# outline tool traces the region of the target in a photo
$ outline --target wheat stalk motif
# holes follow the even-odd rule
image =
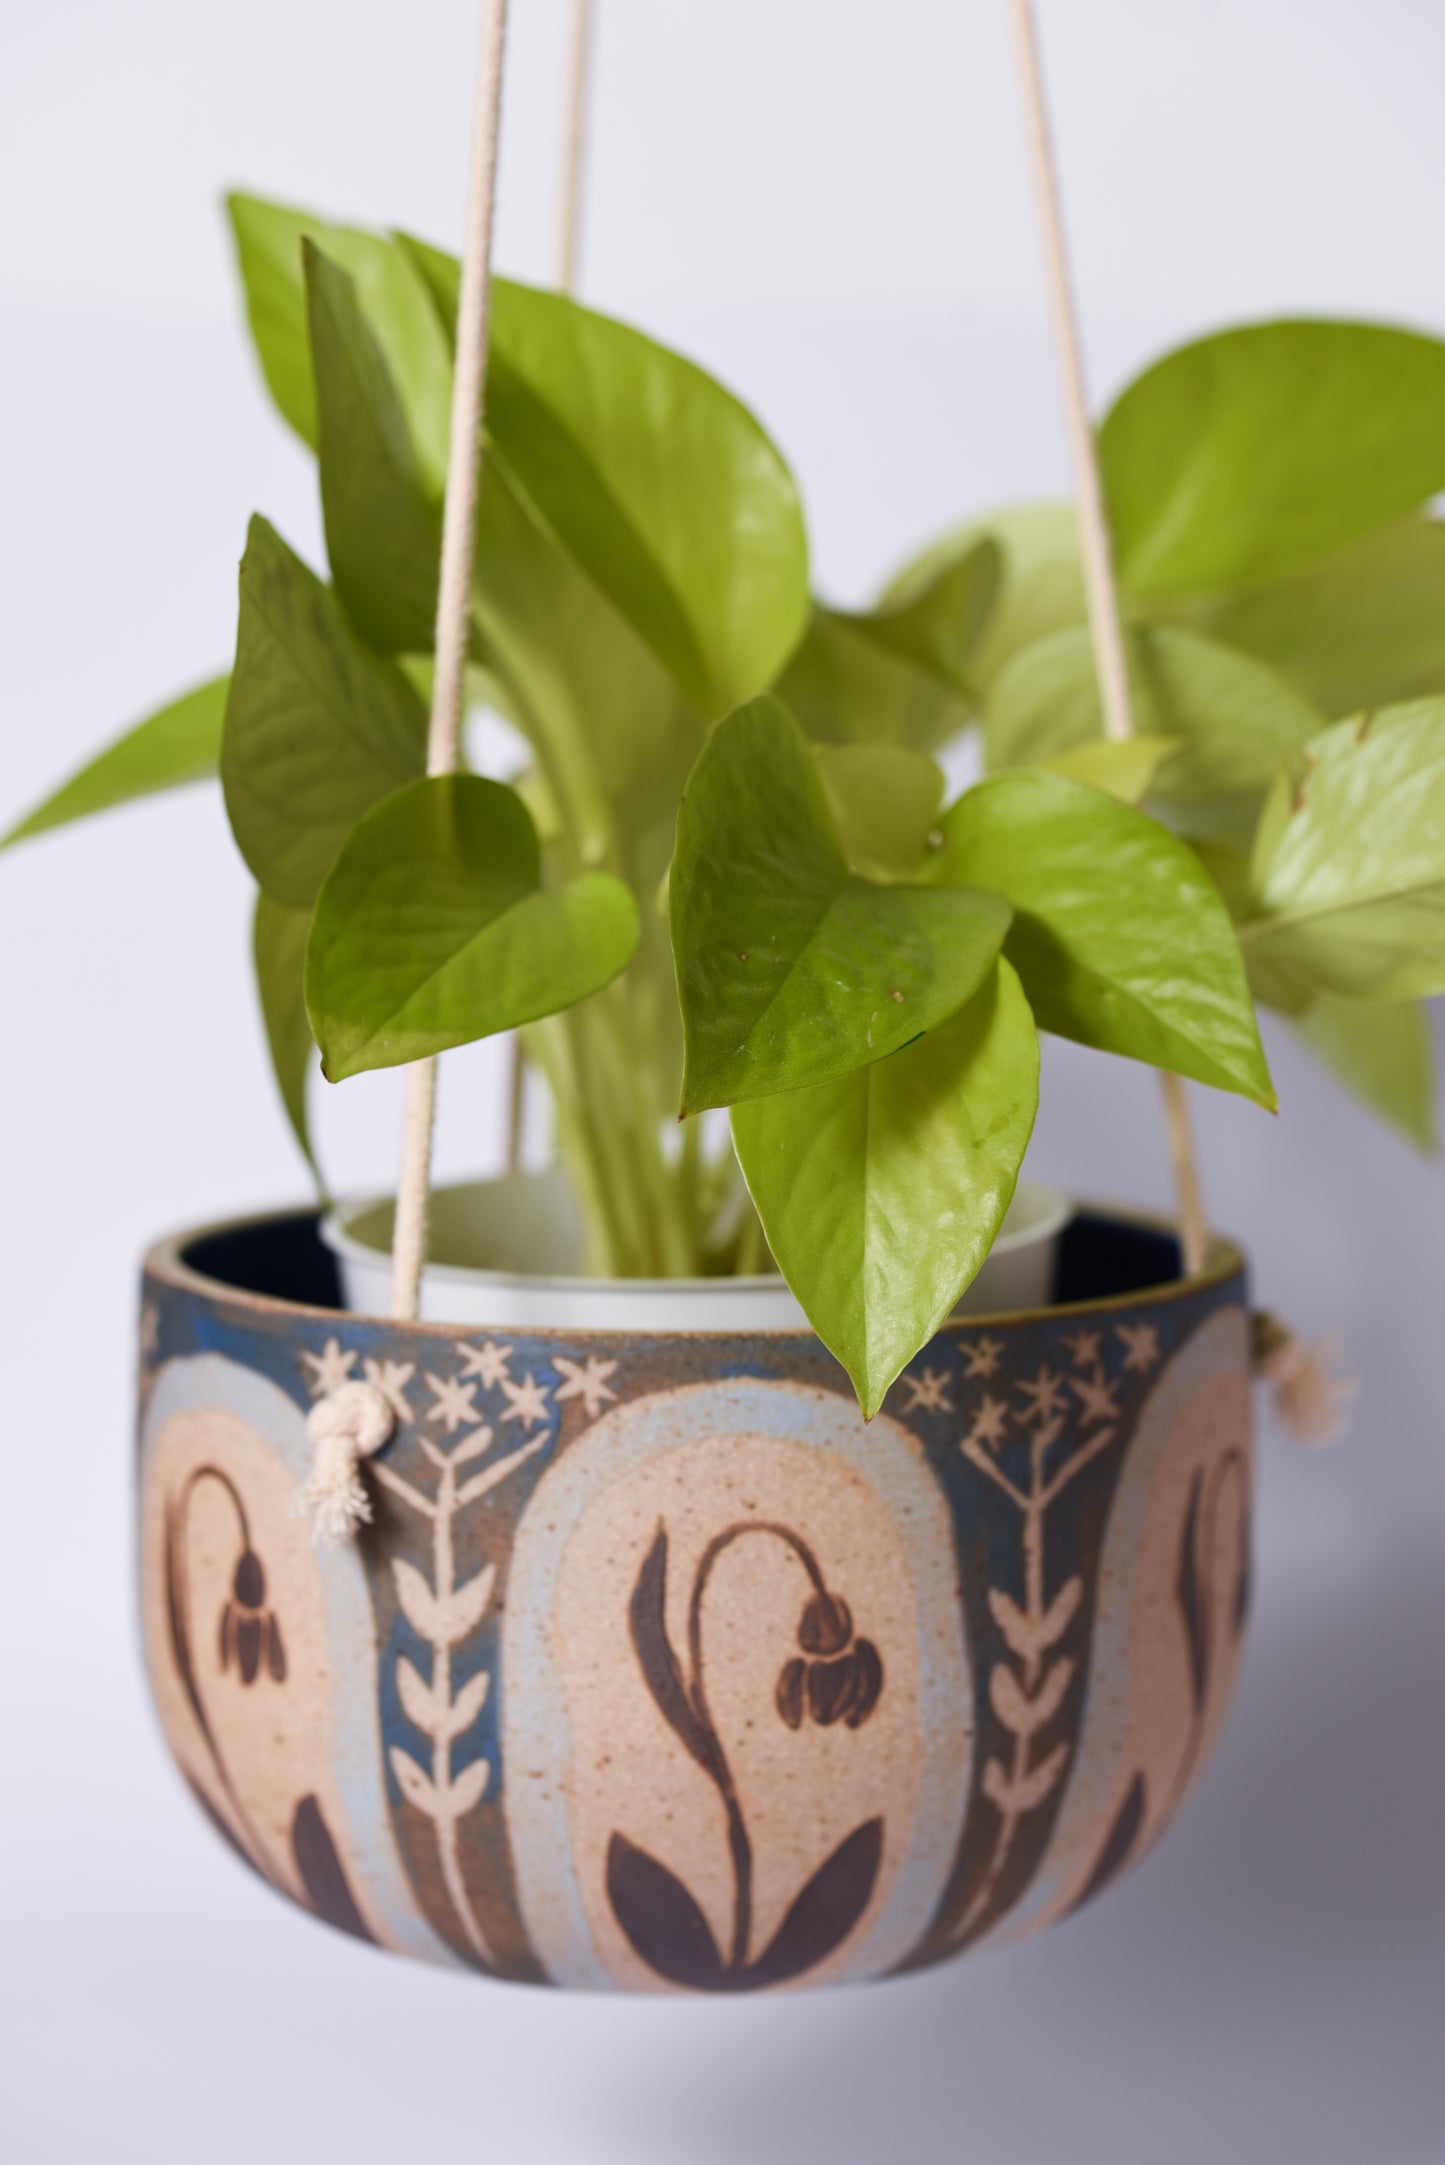
[[[993,1619],[1014,1660],[995,1663],[987,1685],[992,1712],[1013,1740],[1009,1761],[990,1755],[983,1770],[982,1787],[1000,1817],[987,1870],[959,1923],[955,1939],[965,1939],[991,1903],[1022,1822],[1054,1793],[1067,1765],[1072,1747],[1065,1741],[1035,1760],[1035,1740],[1060,1712],[1075,1680],[1076,1662],[1069,1656],[1050,1657],[1080,1608],[1085,1586],[1080,1575],[1071,1576],[1050,1598],[1045,1582],[1044,1543],[1046,1514],[1062,1493],[1115,1439],[1117,1408],[1098,1353],[1097,1333],[1071,1341],[1076,1365],[1093,1373],[1065,1378],[1041,1365],[1036,1378],[1015,1385],[1027,1404],[1011,1416],[1029,1432],[1028,1485],[1025,1489],[1007,1475],[991,1453],[1001,1444],[1010,1411],[987,1393],[961,1448],[970,1461],[1005,1493],[1020,1513],[1025,1601],[1022,1607],[1002,1588],[990,1586],[987,1597]],[[1069,1408],[1067,1387],[1078,1393],[1086,1432],[1072,1454],[1051,1471],[1049,1457],[1065,1430]]]
[[[428,1767],[394,1744],[388,1760],[404,1798],[432,1822],[447,1896],[470,1945],[482,1961],[494,1966],[494,1959],[467,1892],[459,1854],[459,1825],[485,1795],[490,1769],[484,1756],[473,1760],[458,1774],[452,1773],[452,1745],[478,1719],[490,1690],[490,1672],[481,1669],[455,1689],[452,1676],[453,1651],[477,1628],[489,1609],[497,1574],[493,1563],[459,1584],[456,1577],[455,1522],[461,1512],[487,1495],[549,1441],[545,1432],[462,1482],[458,1474],[491,1448],[493,1429],[483,1425],[448,1453],[420,1432],[415,1439],[439,1475],[435,1496],[427,1496],[381,1461],[373,1461],[372,1473],[393,1495],[431,1524],[432,1582],[407,1559],[391,1560],[398,1603],[409,1624],[432,1651],[431,1674],[425,1681],[406,1655],[397,1656],[397,1687],[407,1719],[432,1743]]]

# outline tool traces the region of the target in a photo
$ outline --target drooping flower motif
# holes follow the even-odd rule
[[[235,1569],[231,1595],[222,1611],[219,1644],[220,1667],[226,1671],[234,1658],[241,1684],[249,1686],[256,1681],[263,1663],[269,1676],[278,1683],[284,1681],[286,1670],[285,1650],[278,1620],[267,1606],[265,1573],[259,1556],[248,1546],[243,1549]]]
[[[881,1693],[883,1678],[882,1662],[875,1644],[867,1637],[854,1638],[852,1613],[842,1597],[815,1591],[804,1607],[798,1629],[799,1654],[788,1660],[779,1676],[775,1696],[778,1713],[789,1729],[799,1730],[805,1717],[826,1728],[841,1720],[851,1729],[858,1729],[871,1713]]]

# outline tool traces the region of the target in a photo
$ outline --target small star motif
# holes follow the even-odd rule
[[[1028,1402],[1020,1418],[1026,1421],[1036,1419],[1043,1422],[1065,1409],[1067,1402],[1063,1387],[1063,1378],[1049,1369],[1046,1364],[1041,1364],[1037,1376],[1031,1380],[1020,1380],[1015,1388]]]
[[[1156,1364],[1160,1356],[1157,1327],[1147,1322],[1135,1325],[1115,1325],[1116,1335],[1126,1348],[1123,1366],[1125,1371],[1145,1373]]]
[[[160,1322],[159,1310],[155,1303],[147,1301],[142,1310],[139,1339],[142,1356],[147,1361],[154,1360],[158,1349]]]
[[[348,1380],[357,1357],[355,1351],[343,1350],[338,1339],[334,1337],[327,1339],[320,1357],[303,1350],[298,1358],[312,1373],[308,1383],[312,1398],[325,1398],[341,1388]]]
[[[1080,1400],[1082,1411],[1081,1417],[1084,1424],[1119,1418],[1119,1410],[1116,1400],[1117,1383],[1108,1383],[1100,1376],[1095,1380],[1071,1378],[1071,1383]]]
[[[1064,1335],[1063,1344],[1067,1349],[1074,1364],[1083,1368],[1100,1361],[1100,1332],[1081,1329],[1077,1333]]]
[[[1008,1420],[1008,1410],[1005,1402],[985,1393],[975,1415],[967,1442],[996,1450],[1003,1443]]]
[[[554,1397],[557,1403],[581,1398],[588,1419],[596,1419],[605,1403],[615,1401],[618,1393],[608,1387],[608,1380],[616,1373],[619,1363],[615,1360],[605,1361],[590,1355],[585,1363],[579,1363],[562,1356],[554,1356],[553,1366],[567,1379],[555,1389]]]
[[[529,1432],[534,1422],[545,1423],[549,1418],[546,1387],[537,1384],[529,1371],[521,1386],[505,1380],[502,1387],[510,1403],[507,1411],[502,1417],[504,1421],[521,1420]]]
[[[382,1396],[400,1421],[407,1422],[413,1419],[413,1411],[405,1393],[405,1387],[415,1373],[415,1363],[399,1363],[389,1359],[376,1359],[367,1356],[363,1362],[364,1377]]]
[[[937,1373],[926,1367],[920,1376],[904,1375],[901,1379],[911,1394],[902,1411],[907,1412],[917,1410],[953,1412],[952,1402],[947,1393],[948,1376],[946,1371]]]
[[[434,1397],[435,1403],[428,1409],[427,1419],[444,1425],[448,1434],[453,1434],[460,1426],[479,1422],[481,1416],[475,1404],[475,1384],[458,1379],[442,1379],[428,1372],[424,1378]]]
[[[505,1384],[509,1376],[508,1362],[513,1350],[511,1346],[499,1347],[489,1338],[479,1349],[462,1341],[456,1343],[456,1349],[463,1361],[462,1377],[476,1377],[484,1389],[490,1390],[500,1383]]]
[[[1003,1350],[1003,1341],[986,1336],[962,1347],[965,1364],[965,1376],[970,1379],[991,1377],[996,1373]]]

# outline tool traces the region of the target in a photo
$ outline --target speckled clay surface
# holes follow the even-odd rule
[[[1128,1221],[1085,1216],[1066,1235],[1061,1307],[950,1324],[918,1357],[865,1428],[840,1368],[810,1335],[464,1333],[336,1313],[313,1217],[296,1215],[161,1245],[145,1273],[139,1478],[142,1602],[149,1676],[170,1749],[211,1820],[269,1882],[335,1925],[392,1949],[509,1978],[597,1989],[734,1991],[877,1977],[1014,1937],[1064,1916],[1141,1856],[1173,1813],[1209,1747],[1233,1685],[1247,1602],[1250,1424],[1244,1267],[1221,1243],[1201,1281],[1159,1283],[1169,1243]],[[357,1541],[317,1553],[292,1503],[310,1465],[306,1408],[338,1381],[367,1377],[396,1412],[396,1434],[366,1472],[376,1517]]]

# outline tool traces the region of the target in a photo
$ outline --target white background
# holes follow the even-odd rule
[[[134,1261],[158,1230],[299,1195],[302,1179],[270,1094],[246,973],[247,891],[214,792],[193,791],[0,858],[3,1527],[0,1807],[0,2156],[7,2165],[299,2165],[302,2160],[549,2165],[1094,2165],[1420,2165],[1445,2159],[1445,1773],[1442,1366],[1445,1184],[1279,1042],[1280,1119],[1199,1097],[1210,1209],[1253,1252],[1262,1296],[1309,1334],[1338,1330],[1363,1385],[1351,1441],[1318,1455],[1263,1437],[1260,1605],[1236,1716],[1183,1821],[1137,1876],[1056,1936],[903,1984],[756,2004],[600,2003],[439,1976],[357,1950],[256,1889],[203,1827],[161,1752],[138,1676],[130,1581],[129,1407]],[[121,724],[228,658],[245,517],[258,506],[314,556],[319,529],[309,465],[267,410],[244,346],[217,196],[230,183],[456,239],[476,36],[473,0],[0,1],[0,827]],[[801,474],[824,591],[856,598],[930,530],[999,500],[1061,487],[1065,468],[1000,0],[601,0],[584,291],[714,365],[762,411]],[[1431,0],[1047,0],[1042,10],[1094,380],[1100,399],[1158,347],[1218,321],[1293,310],[1370,313],[1445,327],[1445,13]],[[1032,1169],[1079,1189],[1162,1203],[1168,1194],[1153,1078],[1053,1047]],[[515,0],[499,225],[503,267],[544,279],[552,264],[565,17],[560,0]],[[390,1178],[397,1090],[373,1078],[328,1095],[319,1127],[335,1180],[368,1187]],[[497,1057],[485,1049],[447,1063],[442,1167],[472,1171],[498,1151]]]

